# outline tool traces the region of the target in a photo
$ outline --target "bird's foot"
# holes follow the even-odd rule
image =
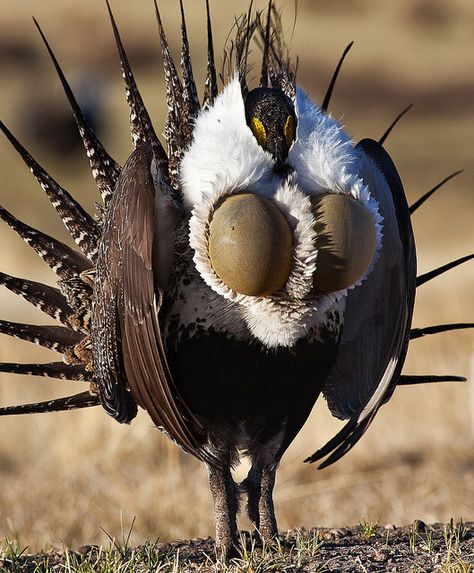
[[[217,564],[225,564],[230,560],[234,558],[238,558],[241,554],[241,547],[239,542],[237,539],[225,540],[216,538],[216,554]]]

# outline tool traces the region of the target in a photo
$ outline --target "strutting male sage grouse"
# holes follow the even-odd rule
[[[168,113],[164,130],[165,148],[155,132],[135,82],[114,18],[109,10],[123,74],[134,150],[122,168],[112,159],[87,124],[46,38],[39,30],[71,105],[104,206],[94,219],[36,161],[2,123],[1,128],[47,194],[81,251],[74,250],[1,210],[1,217],[26,240],[58,275],[58,288],[0,273],[1,283],[59,321],[63,326],[39,326],[1,321],[1,332],[51,348],[62,354],[64,360],[47,364],[1,364],[0,371],[90,382],[90,391],[49,402],[1,408],[1,415],[66,410],[99,404],[120,423],[131,423],[140,405],[173,441],[206,464],[215,507],[216,539],[219,552],[226,554],[237,542],[238,489],[246,491],[248,514],[264,540],[277,535],[272,494],[278,462],[305,422],[319,394],[323,393],[334,416],[350,420],[332,440],[304,461],[322,460],[321,468],[336,461],[354,446],[398,384],[457,379],[451,376],[401,376],[409,339],[466,325],[446,325],[410,330],[416,287],[473,256],[464,257],[418,278],[410,215],[435,189],[409,208],[396,167],[382,145],[392,126],[378,142],[367,138],[356,144],[326,112],[342,56],[322,105],[315,104],[298,84],[282,37],[279,13],[271,4],[263,12],[249,13],[238,19],[223,60],[223,89],[218,90],[209,8],[206,1],[208,62],[202,101],[197,97],[182,6],[181,75],[172,60],[157,7],[156,11],[164,65]],[[248,85],[248,55],[254,39],[262,46],[263,56],[258,86]],[[239,489],[230,472],[241,451],[251,459],[251,470]]]

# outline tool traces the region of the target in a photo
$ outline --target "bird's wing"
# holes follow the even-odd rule
[[[384,218],[382,245],[379,258],[367,280],[348,293],[344,318],[344,327],[338,357],[328,379],[324,392],[332,413],[338,417],[350,420],[337,435],[322,448],[305,461],[311,462],[326,458],[320,467],[330,465],[352,448],[369,426],[380,406],[391,396],[400,374],[407,351],[416,285],[416,256],[408,206],[400,178],[390,157],[380,144],[370,139],[364,139],[356,146],[361,151],[363,166],[362,175],[371,192],[379,202],[379,209]]]
[[[94,293],[92,336],[94,351],[94,362],[101,400],[108,413],[120,421],[127,422],[136,414],[135,401],[149,413],[153,421],[181,446],[198,457],[203,458],[200,446],[202,442],[197,423],[179,398],[168,367],[158,319],[162,295],[163,272],[157,266],[166,262],[162,252],[173,248],[174,229],[169,220],[176,217],[172,204],[163,192],[165,185],[158,176],[154,179],[151,168],[158,168],[150,146],[141,145],[136,148],[123,168],[109,207],[98,257]]]

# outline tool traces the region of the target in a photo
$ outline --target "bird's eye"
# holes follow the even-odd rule
[[[289,148],[291,146],[295,138],[295,125],[294,120],[292,115],[288,115],[283,129],[286,142]]]
[[[250,120],[250,127],[260,146],[265,147],[266,143],[266,131],[264,126],[262,122],[256,117],[252,116]]]

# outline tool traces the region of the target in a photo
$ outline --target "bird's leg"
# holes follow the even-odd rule
[[[264,540],[269,541],[277,536],[278,532],[272,495],[275,482],[276,466],[265,466],[262,471],[261,478],[261,493],[259,505],[260,526],[259,530],[261,535]]]
[[[219,557],[227,558],[235,549],[238,543],[237,525],[236,521],[238,510],[238,497],[237,488],[230,471],[229,466],[225,466],[221,468],[208,467],[210,488],[213,498],[214,504],[216,535],[216,546]]]
[[[267,542],[271,541],[278,533],[274,509],[272,494],[275,481],[276,467],[273,463],[272,465],[266,465],[260,468],[252,466],[244,483],[248,498],[247,507],[247,512],[249,517],[252,521],[259,532],[262,539]]]
[[[247,514],[257,530],[259,529],[260,521],[259,510],[259,506],[261,482],[261,471],[254,466],[252,466],[246,478],[241,485],[247,496]]]

